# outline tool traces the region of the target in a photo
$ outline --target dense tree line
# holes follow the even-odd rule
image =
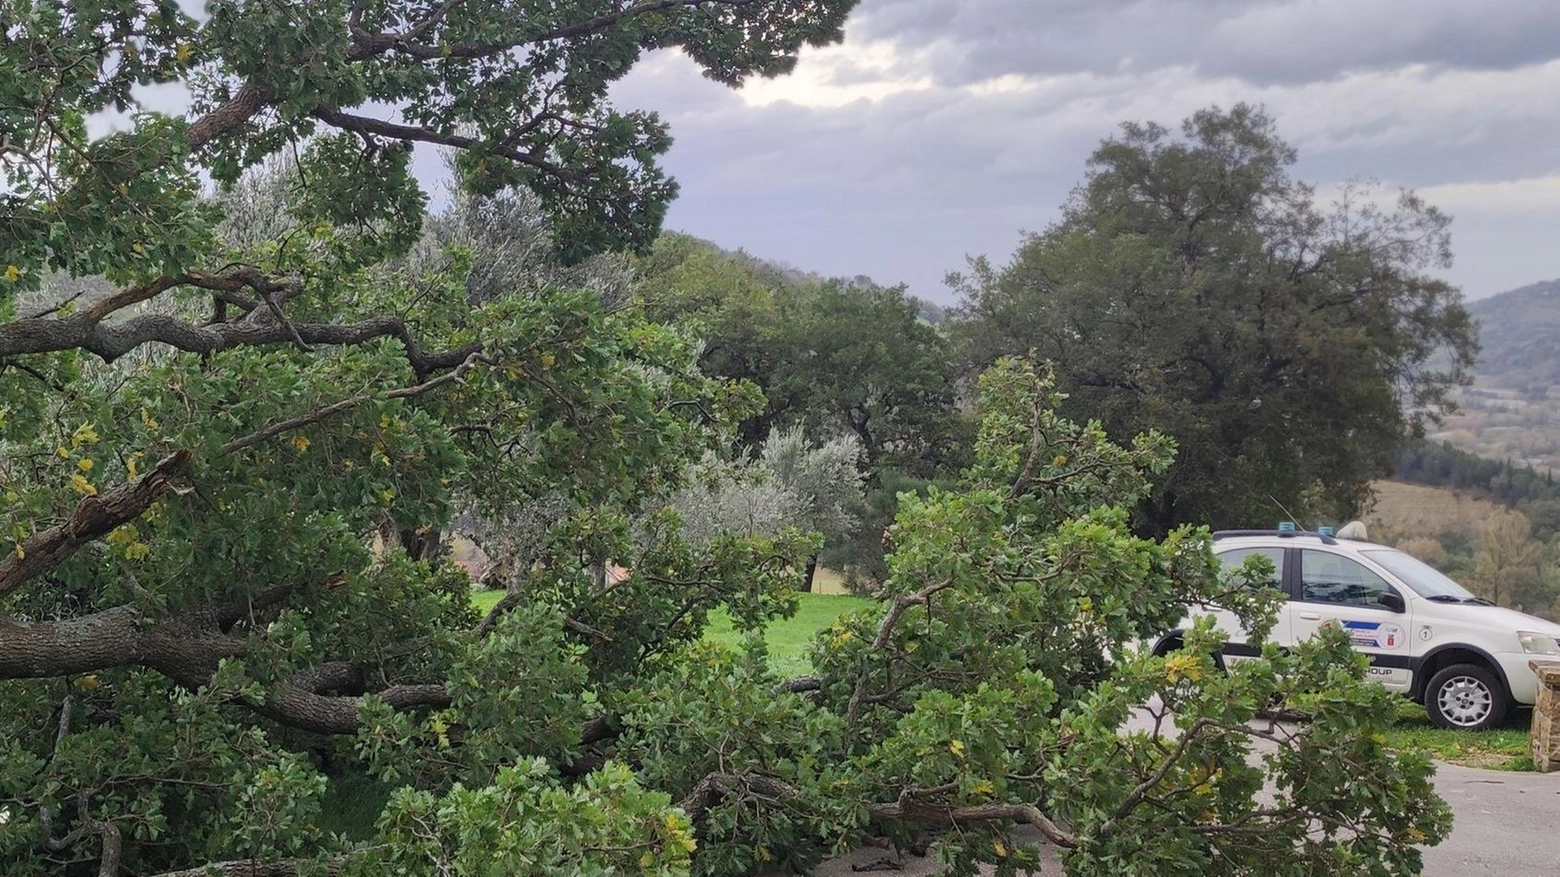
[[[1492,460],[1459,449],[1449,443],[1420,440],[1406,444],[1397,455],[1395,477],[1407,482],[1476,492],[1521,511],[1531,520],[1536,536],[1545,540],[1560,531],[1560,487],[1552,472],[1541,473],[1529,466],[1519,466],[1508,460]]]

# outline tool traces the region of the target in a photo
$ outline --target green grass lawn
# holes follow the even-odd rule
[[[503,590],[487,590],[474,590],[472,598],[472,604],[480,614],[485,615],[500,601],[505,594]]]
[[[1517,711],[1505,727],[1485,732],[1460,731],[1441,728],[1431,724],[1421,705],[1405,701],[1399,708],[1396,724],[1388,733],[1388,745],[1397,750],[1421,752],[1433,758],[1455,764],[1486,769],[1513,771],[1535,771],[1528,747],[1529,734],[1525,721],[1531,715],[1526,711]]]
[[[829,626],[838,617],[847,612],[876,605],[872,600],[850,596],[819,594],[801,594],[798,612],[792,618],[775,621],[766,628],[766,639],[776,672],[782,675],[804,675],[810,670],[809,645],[816,631]],[[728,614],[718,611],[713,614],[705,637],[711,641],[736,645],[741,643],[741,635],[733,628]],[[472,603],[480,613],[487,613],[503,596],[503,591],[481,590],[473,592]]]
[[[782,676],[806,675],[811,669],[809,647],[816,632],[829,626],[842,614],[876,605],[875,601],[852,596],[817,594],[801,594],[798,611],[794,617],[774,621],[765,629],[765,637],[775,671]],[[706,640],[735,645],[741,644],[741,634],[733,628],[730,618],[723,612],[712,613],[711,622],[706,632]]]

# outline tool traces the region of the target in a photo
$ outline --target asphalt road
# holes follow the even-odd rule
[[[1455,816],[1452,834],[1443,844],[1426,852],[1426,877],[1460,877],[1464,875],[1499,874],[1508,877],[1553,877],[1560,872],[1560,774],[1513,773],[1491,771],[1437,764],[1436,789],[1451,805]]]

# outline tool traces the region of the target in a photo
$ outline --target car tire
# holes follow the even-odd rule
[[[1457,730],[1483,731],[1501,727],[1510,703],[1510,695],[1497,675],[1485,667],[1473,664],[1457,664],[1442,669],[1433,676],[1425,690],[1425,706],[1431,722],[1439,727]]]

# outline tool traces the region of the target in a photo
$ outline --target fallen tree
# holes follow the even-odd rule
[[[171,3],[0,3],[0,158],[8,176],[0,284],[0,490],[0,874],[157,874],[738,873],[811,864],[874,835],[936,844],[957,869],[1033,862],[1015,828],[1036,828],[1079,874],[1410,873],[1448,825],[1423,760],[1387,753],[1378,732],[1393,711],[1336,635],[1221,676],[1207,657],[1212,631],[1188,635],[1188,651],[1153,660],[1131,647],[1199,602],[1230,606],[1261,628],[1275,607],[1218,569],[1197,531],[1150,542],[1130,536],[1124,511],[1170,462],[1171,442],[1151,433],[1128,448],[1059,418],[1044,370],[1006,361],[985,377],[978,461],[957,488],[903,501],[881,610],[847,617],[818,636],[811,678],[777,679],[757,635],[736,652],[701,642],[711,611],[722,610],[745,632],[789,611],[815,540],[802,534],[687,539],[667,501],[723,431],[753,412],[754,388],[702,376],[695,341],[581,290],[473,291],[469,247],[410,262],[425,211],[405,142],[451,147],[470,191],[529,188],[548,217],[559,261],[648,241],[673,190],[653,163],[667,139],[654,115],[612,111],[602,93],[644,50],[677,45],[721,82],[788,70],[800,45],[834,39],[851,2],[641,0],[637,3],[218,3],[197,23]],[[542,499],[563,510],[487,618],[470,608],[470,582],[439,550],[457,503],[494,518]],[[201,195],[202,175],[228,183],[279,155],[289,195],[266,234],[231,236],[220,222],[240,206]],[[192,119],[140,114],[130,130],[92,140],[82,120],[159,81],[192,86]],[[1260,707],[1281,695],[1312,718],[1296,732],[1252,724]],[[1125,716],[1144,701],[1166,707],[1154,733],[1120,734]],[[100,275],[109,292],[56,294],[56,282]],[[373,811],[343,825],[344,803],[368,800]],[[364,116],[367,102],[397,107],[393,121]],[[608,561],[632,572],[605,580]]]

